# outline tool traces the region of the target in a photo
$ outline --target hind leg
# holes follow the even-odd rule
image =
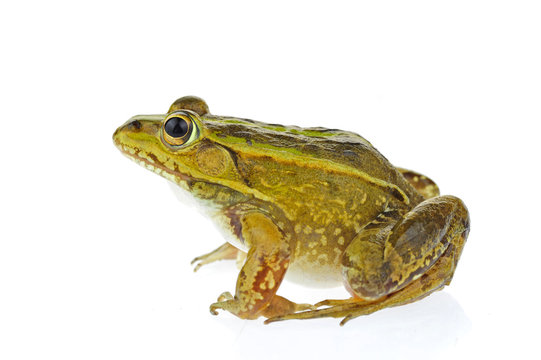
[[[297,313],[269,319],[264,323],[292,319],[309,319],[326,317],[343,318],[340,325],[343,325],[350,320],[362,315],[367,315],[382,309],[407,304],[419,300],[425,297],[449,284],[452,278],[457,261],[465,241],[465,237],[463,234],[440,258],[427,272],[417,279],[401,290],[375,301],[368,301],[355,297],[349,299],[339,300],[326,300],[313,305],[317,308],[322,307],[327,307],[322,309]]]
[[[340,300],[327,300],[315,305],[330,307],[323,309],[292,314],[270,319],[266,322],[290,319],[302,319],[324,317],[344,317],[342,324],[353,318],[385,308],[409,303],[420,299],[450,283],[469,231],[469,218],[467,210],[459,199],[449,196],[443,196],[424,201],[403,217],[393,223],[392,219],[397,214],[389,214],[368,225],[348,247],[343,258],[343,272],[347,288],[353,295],[352,299]]]

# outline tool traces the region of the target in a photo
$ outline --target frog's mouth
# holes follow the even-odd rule
[[[162,164],[154,154],[143,150],[135,146],[130,146],[127,142],[123,141],[122,142],[124,125],[115,131],[113,137],[113,141],[115,145],[121,152],[125,156],[136,163],[145,168],[186,189],[188,188],[188,184],[193,181],[193,178],[189,176],[173,170]]]
[[[155,159],[156,158],[142,150],[130,147],[124,144],[116,143],[115,144],[124,155],[136,163],[145,168],[175,183],[184,187],[189,182],[193,180],[191,177],[172,170],[168,168]]]

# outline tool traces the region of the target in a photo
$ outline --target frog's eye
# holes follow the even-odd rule
[[[180,113],[174,113],[168,118],[164,121],[163,126],[163,138],[169,145],[176,146],[182,145],[192,141],[195,136],[196,131],[194,129],[195,124],[191,118],[188,114]]]

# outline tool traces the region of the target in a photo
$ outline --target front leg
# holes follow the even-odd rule
[[[245,263],[240,272],[237,280],[235,297],[225,293],[214,303],[210,307],[210,312],[216,316],[218,309],[226,310],[243,319],[255,319],[262,315],[267,317],[283,315],[292,312],[306,309],[311,307],[302,304],[298,305],[286,299],[275,295],[284,277],[289,264],[290,256],[290,240],[283,230],[277,227],[269,217],[259,212],[252,212],[242,216],[240,220],[242,228],[241,233],[244,242],[250,246]]]
[[[238,264],[240,260],[244,260],[243,255],[242,257],[243,252],[239,250],[228,242],[227,242],[222,245],[216,249],[206,254],[197,257],[192,260],[190,264],[197,264],[194,268],[194,272],[204,265],[212,263],[217,261],[224,260],[228,260],[237,259]]]

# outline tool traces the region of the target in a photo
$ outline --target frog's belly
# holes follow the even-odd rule
[[[303,258],[299,258],[291,263],[286,274],[285,279],[292,282],[311,287],[326,288],[342,286],[343,280],[339,264],[331,263],[321,264],[308,261]]]

